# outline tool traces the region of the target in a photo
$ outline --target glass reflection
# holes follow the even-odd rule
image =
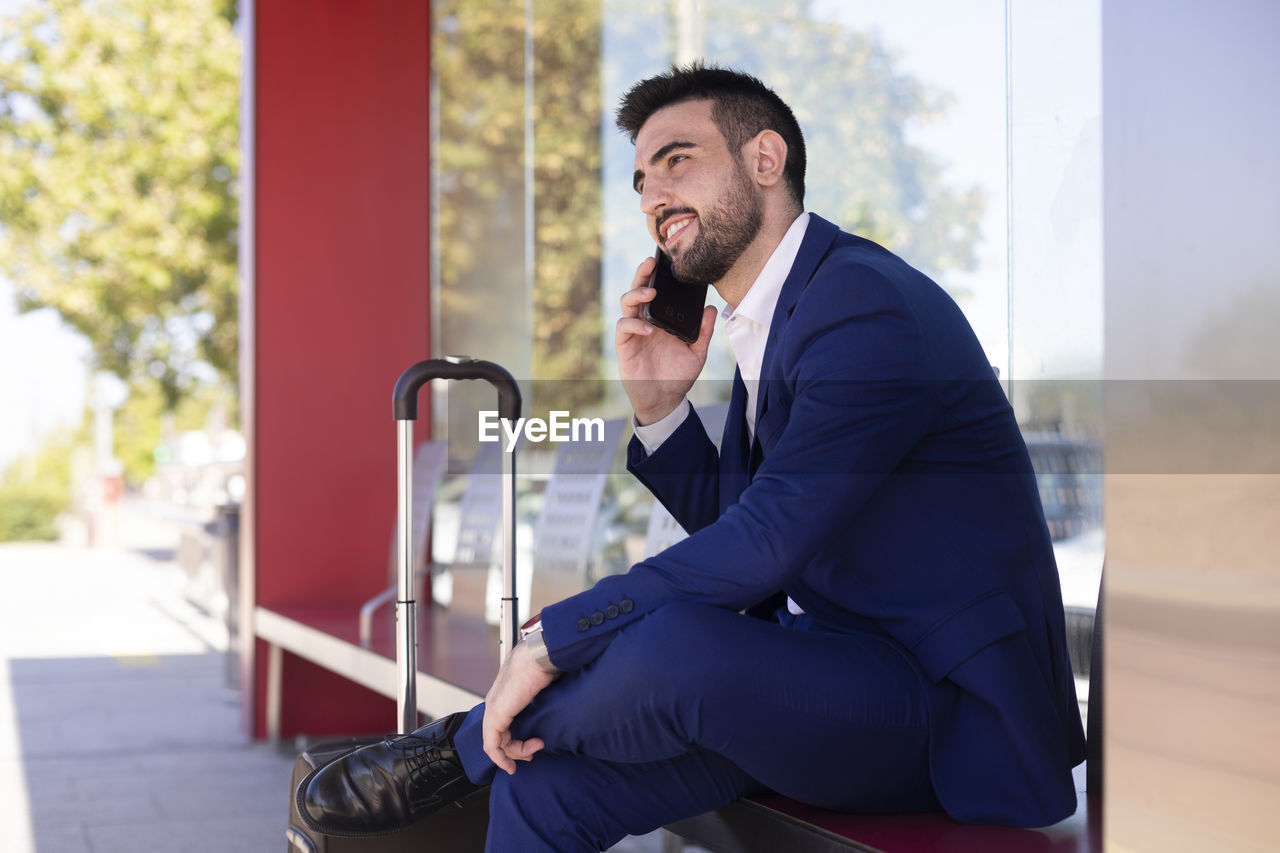
[[[613,126],[613,107],[630,84],[671,64],[700,58],[753,72],[774,87],[798,114],[809,148],[807,208],[890,248],[937,280],[960,304],[1007,385],[1029,443],[1071,607],[1092,611],[1102,554],[1098,370],[1101,359],[1099,10],[1028,1],[1010,18],[1005,0],[970,3],[810,0],[564,0],[527,4],[510,0],[442,0],[434,4],[436,257],[440,354],[466,353],[499,361],[528,383],[526,413],[543,417],[551,408],[615,418],[629,415],[616,378],[612,330],[619,297],[651,247],[631,184],[634,149]],[[653,501],[626,475],[617,459],[605,489],[590,567],[582,582],[625,569],[643,556]],[[459,472],[474,452],[474,410],[484,401],[452,388],[436,414],[437,435],[448,432]],[[525,480],[524,539],[528,542],[553,460],[532,454]],[[721,379],[733,375],[726,337],[718,334],[704,375]],[[728,382],[706,381],[694,390],[696,403],[727,398]]]

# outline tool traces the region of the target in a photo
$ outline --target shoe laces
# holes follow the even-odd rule
[[[431,781],[433,776],[438,775],[439,765],[445,758],[445,751],[441,745],[439,738],[418,737],[405,738],[395,745],[401,751],[405,765],[409,773],[408,788],[411,794],[420,783]]]

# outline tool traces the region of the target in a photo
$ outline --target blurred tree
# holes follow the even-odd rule
[[[912,126],[942,115],[950,97],[900,70],[896,58],[879,37],[815,18],[810,0],[554,0],[437,0],[433,4],[433,47],[438,254],[441,283],[441,345],[445,352],[484,356],[508,365],[520,377],[541,379],[530,402],[531,415],[553,408],[588,408],[602,399],[603,351],[614,318],[602,304],[602,244],[642,227],[630,186],[630,145],[613,127],[612,107],[601,96],[663,69],[680,53],[680,29],[697,18],[705,58],[757,74],[791,103],[806,133],[810,167],[806,206],[850,230],[876,240],[932,274],[974,269],[985,199],[979,188],[950,186],[939,158],[909,141]],[[613,204],[615,188],[602,186],[606,150],[609,162],[627,161],[620,191],[628,195],[625,218]],[[533,132],[532,183],[526,177],[526,71],[531,72]],[[525,207],[528,194],[533,200],[533,287],[526,285]],[[532,3],[533,67],[525,66],[526,3]],[[606,56],[605,32],[615,48]]]
[[[51,307],[89,340],[97,364],[134,384],[155,382],[166,409],[173,410],[198,378],[237,381],[236,177],[238,170],[238,87],[240,44],[232,29],[233,3],[198,0],[47,0],[0,24],[0,273],[14,281],[20,311]]]
[[[535,234],[534,347],[534,376],[556,379],[553,407],[572,411],[599,401],[600,353],[603,329],[600,301],[601,253],[601,57],[599,0],[573,0],[559,4],[553,15],[535,6],[534,149]]]
[[[804,132],[808,159],[805,206],[848,230],[878,242],[935,276],[950,270],[972,271],[978,265],[975,251],[986,200],[980,188],[951,186],[944,178],[945,162],[910,141],[912,127],[940,118],[954,100],[948,93],[900,70],[898,57],[877,33],[853,30],[841,23],[815,18],[812,0],[700,0],[705,58],[758,76],[791,105]],[[604,0],[612,14],[639,16],[647,12],[671,17],[672,56],[680,14],[671,12],[685,4],[668,0]]]
[[[174,449],[167,443],[177,440],[182,432],[205,430],[209,428],[212,410],[218,405],[223,413],[234,413],[236,400],[222,388],[200,384],[185,394],[174,409],[166,410],[163,395],[154,383],[131,388],[127,399],[114,415],[113,453],[123,463],[125,483],[130,486],[139,486],[155,473],[158,452],[171,453]]]
[[[599,396],[598,378],[602,328],[599,300],[600,262],[600,0],[567,0],[535,5],[533,19],[533,134],[532,187],[526,189],[525,6],[518,0],[438,0],[432,5],[435,24],[432,56],[440,132],[437,139],[439,256],[442,279],[443,345],[446,352],[469,352],[507,364],[519,378],[555,379],[555,383],[539,383],[528,403],[530,414],[591,405]],[[524,244],[526,192],[531,190],[534,204],[532,292],[527,292]],[[532,351],[520,352],[529,340],[512,329],[532,330]]]
[[[54,540],[58,538],[57,517],[70,507],[72,494],[72,460],[77,447],[85,447],[90,439],[90,419],[87,414],[77,429],[63,429],[45,437],[38,448],[16,460],[0,474],[0,541]]]

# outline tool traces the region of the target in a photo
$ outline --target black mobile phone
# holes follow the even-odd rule
[[[672,269],[669,257],[659,248],[655,254],[656,264],[648,285],[656,290],[654,298],[644,306],[643,316],[646,321],[690,344],[695,342],[699,334],[708,285],[687,282],[676,277]]]

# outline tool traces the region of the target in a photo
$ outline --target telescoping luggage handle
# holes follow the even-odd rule
[[[522,402],[519,387],[509,372],[497,364],[477,359],[452,357],[421,361],[406,369],[397,380],[394,391],[394,412],[398,430],[397,587],[397,669],[398,677],[397,710],[401,732],[409,732],[417,728],[416,681],[416,617],[414,592],[412,528],[413,462],[413,424],[418,414],[418,392],[431,379],[460,380],[483,379],[497,389],[499,417],[513,421],[519,418]],[[499,663],[517,641],[517,613],[515,541],[515,452],[502,452],[503,593],[500,620]]]

